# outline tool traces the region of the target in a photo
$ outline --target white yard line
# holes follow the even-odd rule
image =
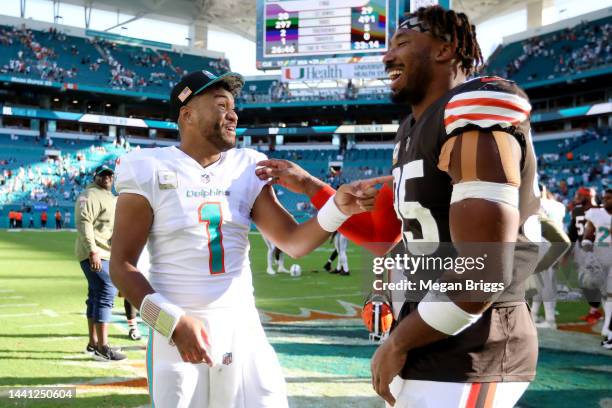
[[[43,309],[42,311],[33,313],[28,313],[0,314],[0,318],[22,317],[42,316],[55,317],[59,317],[59,314],[49,309]],[[3,306],[7,307],[10,305],[4,305]]]
[[[38,312],[34,313],[25,313],[5,314],[0,314],[0,318],[6,318],[25,317],[40,316],[40,313]]]
[[[34,307],[39,306],[39,304],[31,303],[24,303],[20,304],[16,303],[14,304],[0,304],[0,308],[8,308],[27,307]]]
[[[0,300],[7,300],[20,299],[24,299],[24,296],[0,296]]]
[[[44,315],[51,317],[60,317],[58,316],[60,315],[52,310],[48,309],[44,309],[40,312]]]
[[[85,335],[81,336],[75,336],[55,337],[50,338],[46,337],[42,337],[38,340],[41,340],[45,342],[64,341],[71,340],[79,340],[86,339],[88,335]]]
[[[72,325],[75,323],[73,322],[62,322],[60,323],[54,323],[38,324],[34,324],[21,326],[21,327],[26,328],[30,328],[49,327],[58,327]]]
[[[13,289],[0,289],[0,293],[12,293],[16,291]]]

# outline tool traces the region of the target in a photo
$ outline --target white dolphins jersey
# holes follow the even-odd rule
[[[250,149],[232,149],[223,153],[218,161],[205,168],[175,146],[170,147],[143,149],[131,152],[117,160],[115,187],[119,194],[130,193],[141,195],[147,199],[153,211],[153,222],[148,239],[148,250],[150,257],[149,281],[153,288],[173,303],[187,310],[196,311],[218,308],[250,307],[254,305],[252,279],[250,267],[248,234],[250,230],[252,206],[266,183],[258,179],[255,174],[256,163],[267,156]]]
[[[585,219],[593,224],[595,228],[595,244],[606,244],[610,245],[612,242],[611,232],[612,226],[612,215],[606,211],[604,207],[596,207],[590,209],[586,211],[585,215]]]

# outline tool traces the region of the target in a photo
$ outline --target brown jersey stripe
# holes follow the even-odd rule
[[[481,386],[479,394],[476,402],[474,408],[485,408],[485,405],[489,391],[491,383],[482,383]]]
[[[511,141],[514,137],[507,133],[499,131],[493,131],[493,135],[497,144],[502,164],[508,183],[516,187],[520,186],[521,180],[521,176],[519,168],[520,166],[520,157],[517,158],[514,153]]]
[[[484,408],[493,408],[494,404],[495,395],[496,391],[497,383],[493,382],[494,383],[489,383],[488,392],[487,390],[484,406]]]
[[[498,146],[491,132],[483,131],[479,131],[480,136],[478,141],[476,165],[477,169],[477,176],[476,180],[504,184],[508,182],[503,168],[503,164]],[[474,181],[472,180],[464,180],[467,181]]]
[[[462,177],[462,173],[461,168],[462,164],[461,149],[462,151],[463,139],[461,134],[455,138],[455,142],[452,150],[450,154],[450,162],[448,174],[452,177],[452,184],[455,184],[461,181]]]
[[[451,154],[456,141],[458,137],[452,137],[444,143],[441,149],[441,152],[438,159],[438,168],[443,171],[448,172],[451,160]]]
[[[477,179],[477,171],[476,162],[479,133],[478,131],[469,131],[464,133],[460,136],[462,140],[461,147],[461,181],[471,181]]]

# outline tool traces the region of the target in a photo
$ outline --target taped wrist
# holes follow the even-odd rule
[[[440,295],[434,300],[429,292],[426,296],[424,300],[419,303],[418,308],[419,315],[427,324],[438,331],[451,336],[457,335],[480,319],[481,314],[471,314],[463,310],[452,301],[446,297],[447,301],[440,301]]]
[[[328,232],[335,232],[350,216],[343,214],[336,204],[334,200],[335,194],[330,197],[322,208],[318,212],[317,216],[317,220],[322,229]]]
[[[171,303],[160,294],[158,293],[153,293],[148,295],[143,299],[140,310],[142,320],[150,327],[170,340],[174,330],[180,319],[185,313],[181,308]]]

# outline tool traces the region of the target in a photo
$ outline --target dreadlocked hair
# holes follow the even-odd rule
[[[447,40],[456,45],[455,53],[459,59],[460,67],[467,76],[479,71],[483,63],[482,53],[476,37],[476,27],[470,23],[466,14],[462,13],[458,13],[452,10],[446,10],[439,6],[431,6],[429,7],[422,7],[417,10],[415,14],[422,21],[427,23],[433,35],[443,40]]]

